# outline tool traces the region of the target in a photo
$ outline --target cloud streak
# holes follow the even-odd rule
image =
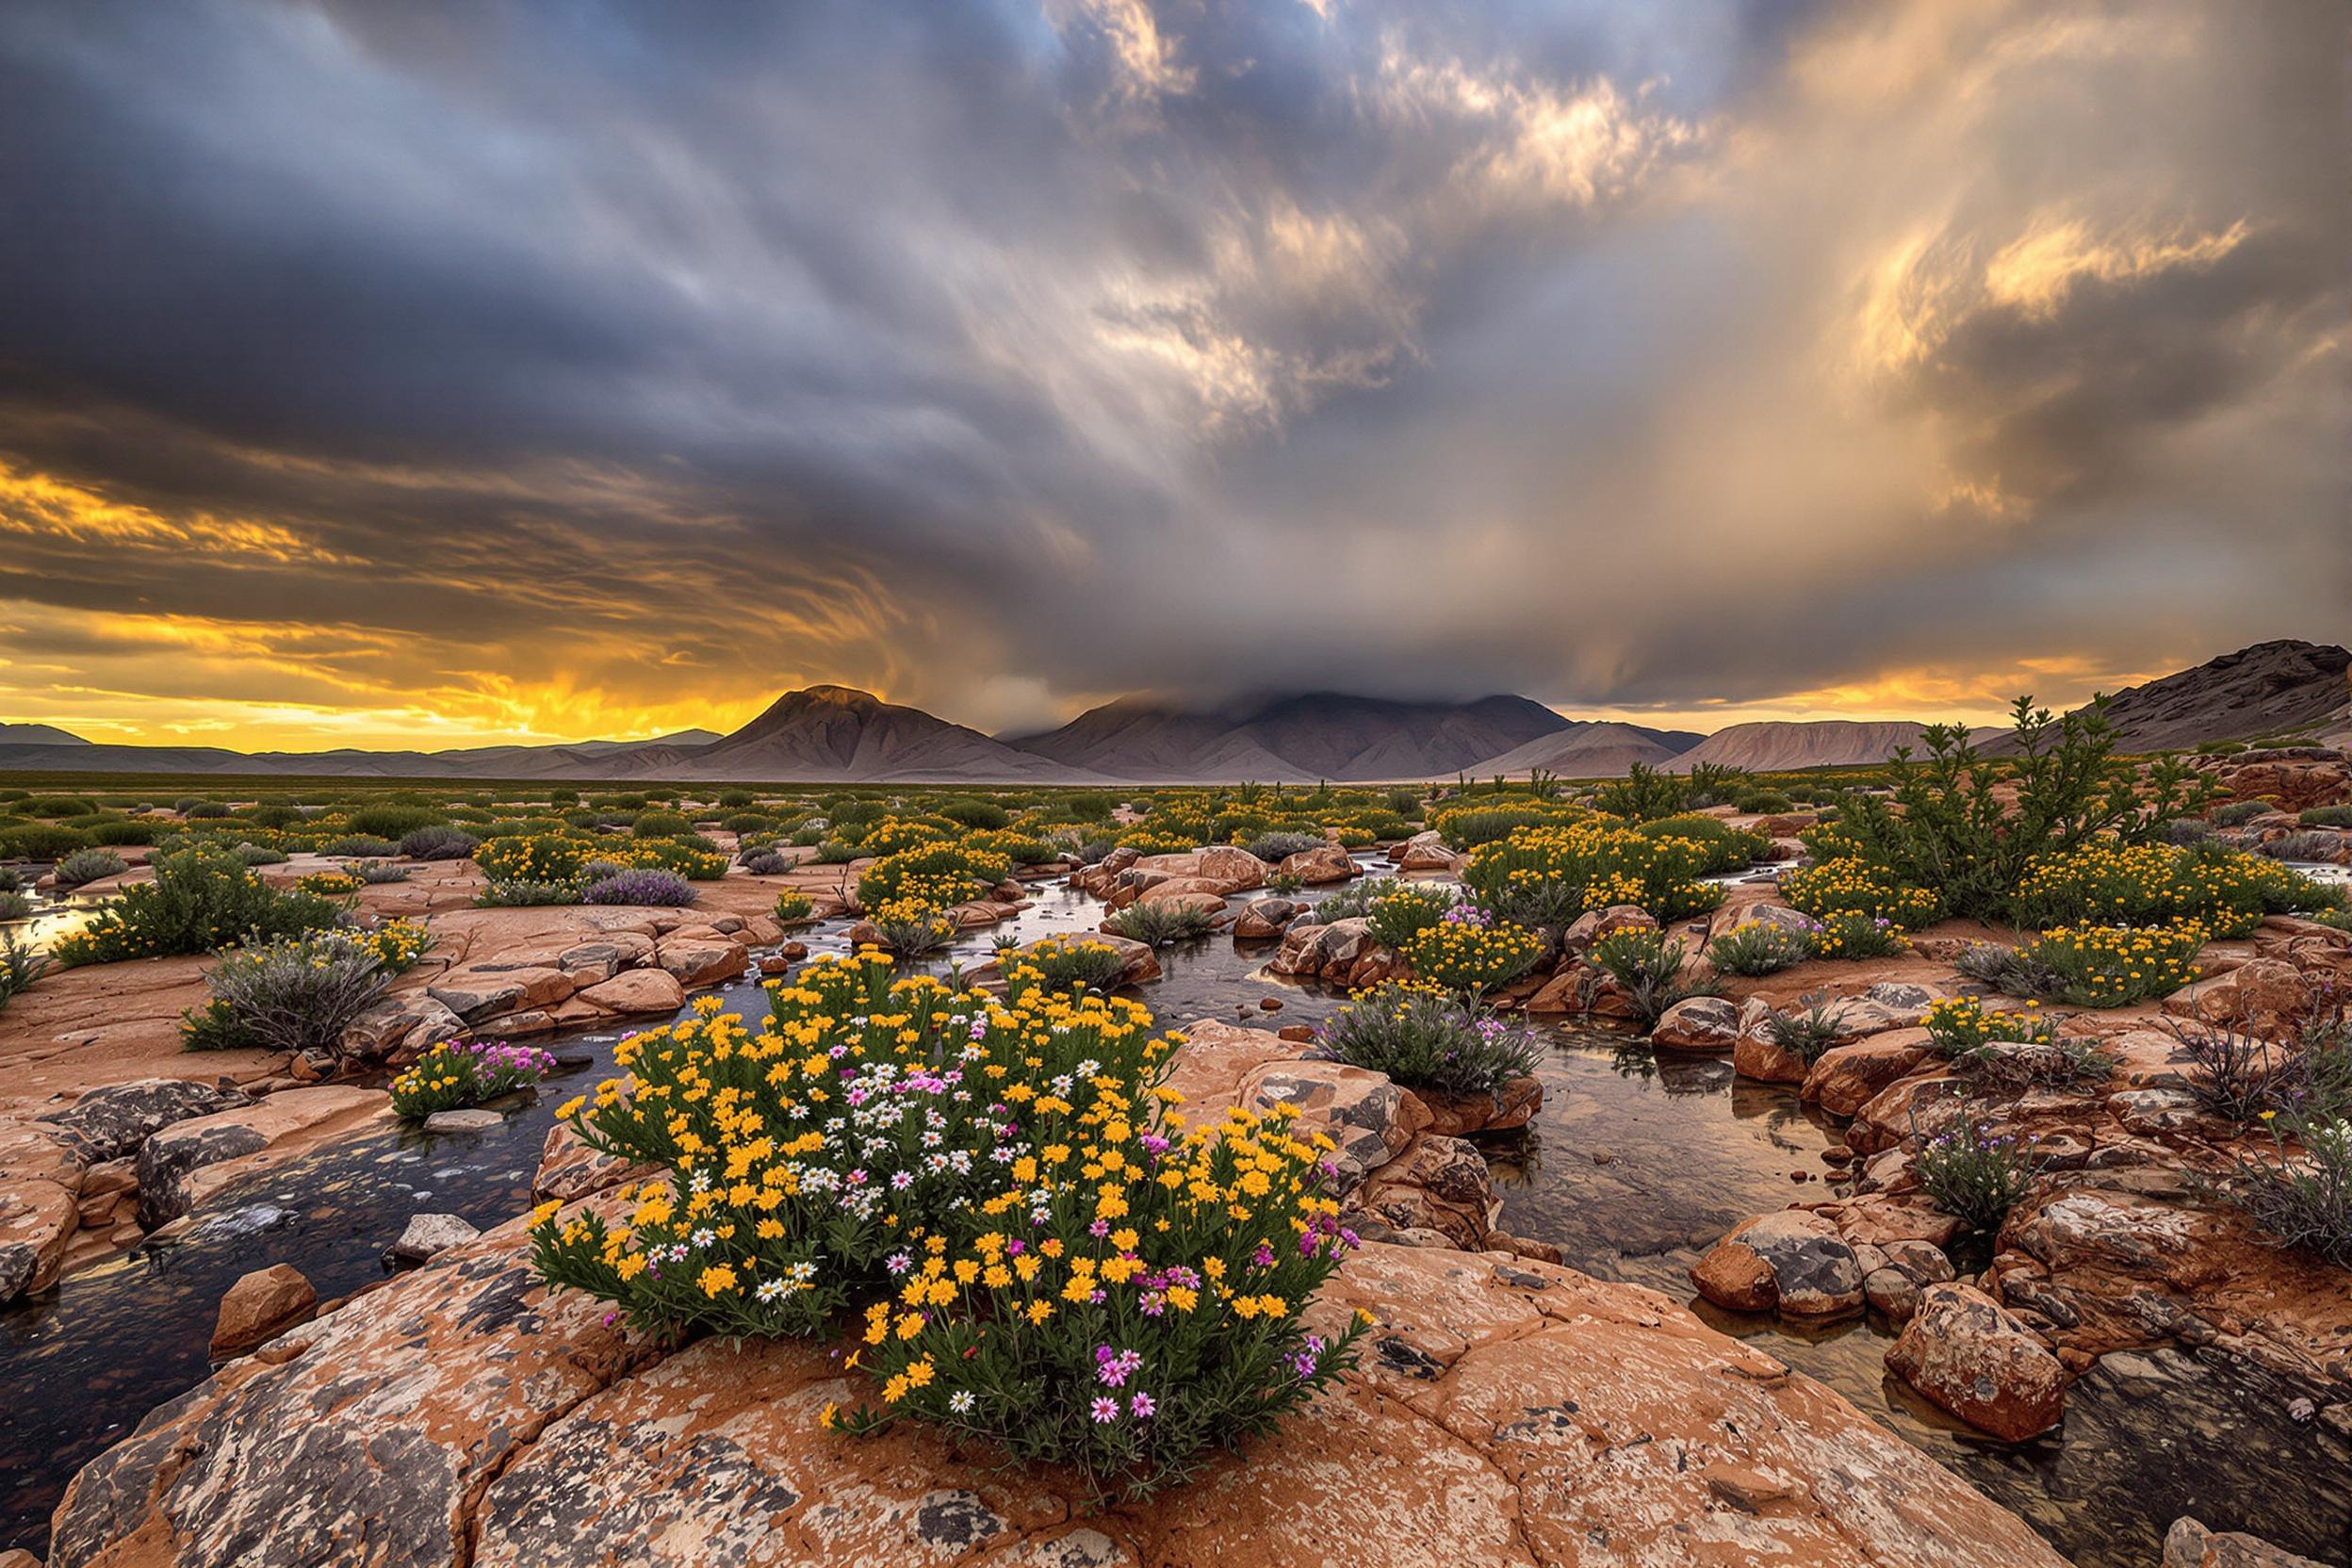
[[[1713,4],[1662,24],[1651,8],[1073,0],[981,5],[397,7],[321,0],[36,1],[0,12],[0,710],[123,735],[205,724],[281,743],[316,727],[385,741],[423,711],[464,737],[643,732],[744,716],[784,685],[844,679],[988,727],[1032,722],[1113,691],[1337,686],[1412,696],[1516,689],[1573,710],[1673,714],[1995,709],[2022,671],[2060,700],[2267,635],[2338,636],[2352,580],[2345,516],[2347,227],[2340,191],[2342,17],[2325,5]]]

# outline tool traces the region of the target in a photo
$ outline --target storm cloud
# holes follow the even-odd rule
[[[2352,595],[2344,12],[2326,0],[2223,4],[1392,5],[1344,0],[379,5],[361,0],[20,0],[0,24],[0,710],[112,735],[583,736],[741,719],[786,685],[841,679],[989,727],[1044,719],[1112,692],[1336,687],[1408,696],[1520,691],[1575,711],[1983,713],[2023,686],[2062,701],[2272,635],[2340,638]]]

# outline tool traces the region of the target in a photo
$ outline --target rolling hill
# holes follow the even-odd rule
[[[1143,699],[1123,699],[1089,710],[1055,730],[1008,739],[1008,745],[1068,765],[1131,781],[1255,780],[1260,782],[1404,780],[1451,776],[1488,758],[1568,727],[1571,721],[1527,698],[1497,694],[1465,703],[1405,701],[1334,693],[1313,693],[1250,699],[1222,709],[1190,710]]]

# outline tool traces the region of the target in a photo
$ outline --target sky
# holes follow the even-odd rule
[[[1133,690],[1204,697],[1326,688],[1413,697],[1519,692],[1573,713],[1707,728],[1752,716],[1990,717],[2019,691],[2067,703],[2273,636],[2341,642],[2352,622],[2352,204],[2345,201],[2347,11],[2334,1],[1639,0],[851,0],[762,7],[733,0],[10,0],[0,26],[0,714],[109,740],[263,746],[439,745],[729,728],[790,687],[836,680],[990,730],[1036,727]]]

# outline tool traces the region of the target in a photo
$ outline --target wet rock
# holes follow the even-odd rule
[[[1498,1093],[1479,1093],[1457,1096],[1428,1089],[1413,1091],[1433,1117],[1429,1131],[1447,1136],[1463,1136],[1478,1133],[1506,1131],[1525,1126],[1544,1103],[1542,1081],[1528,1074],[1509,1080]]]
[[[1461,858],[1445,845],[1441,835],[1436,830],[1428,830],[1414,835],[1398,847],[1394,859],[1400,870],[1451,872],[1458,868]]]
[[[1233,934],[1236,939],[1270,939],[1280,937],[1286,926],[1304,907],[1298,902],[1282,897],[1266,897],[1254,900],[1245,905],[1235,922]]]
[[[1864,1305],[1863,1274],[1854,1252],[1833,1221],[1808,1211],[1791,1209],[1744,1222],[1712,1249],[1691,1271],[1692,1282],[1710,1301],[1737,1310],[1775,1309],[1793,1315],[1823,1317],[1857,1313]]]
[[[317,1291],[305,1276],[291,1265],[280,1264],[241,1276],[223,1297],[208,1350],[215,1361],[240,1354],[313,1316],[318,1301]]]
[[[1778,1300],[1777,1282],[1771,1266],[1753,1248],[1728,1239],[1711,1248],[1689,1272],[1693,1284],[1707,1300],[1731,1311],[1771,1311]]]
[[[345,1086],[284,1090],[253,1104],[175,1123],[149,1138],[139,1153],[139,1223],[149,1231],[188,1212],[210,1194],[250,1170],[302,1152],[332,1136],[392,1119],[389,1098],[384,1091]]]
[[[1883,1090],[1928,1062],[1932,1054],[1924,1029],[1902,1028],[1848,1045],[1833,1046],[1811,1066],[1800,1088],[1800,1097],[1838,1116],[1853,1116]]]
[[[1667,1008],[1650,1033],[1653,1046],[1663,1049],[1691,1051],[1715,1051],[1732,1049],[1740,1036],[1740,1007],[1723,997],[1703,996],[1685,999]]]
[[[2318,1561],[2285,1550],[2250,1533],[2213,1531],[2190,1515],[2175,1520],[2164,1538],[2160,1568],[2326,1568]]]
[[[1496,1208],[1488,1167],[1477,1147],[1464,1140],[1431,1135],[1417,1138],[1404,1154],[1373,1172],[1357,1197],[1357,1205],[1396,1230],[1425,1229],[1442,1233],[1457,1247],[1481,1250],[1487,1246]]]
[[[1374,943],[1362,918],[1353,917],[1320,924],[1294,923],[1283,935],[1281,950],[1268,961],[1267,968],[1277,973],[1312,977],[1330,976],[1343,980],[1355,963]]]
[[[1562,934],[1561,945],[1567,953],[1581,955],[1604,938],[1623,930],[1654,931],[1658,928],[1658,922],[1643,908],[1629,905],[1616,905],[1586,912],[1566,927]]]
[[[738,977],[749,965],[748,951],[743,943],[708,926],[678,927],[659,939],[656,962],[688,989],[721,983]]]
[[[2062,1417],[2066,1377],[2061,1363],[1992,1298],[1967,1284],[1949,1282],[1929,1286],[1886,1361],[1889,1369],[1936,1404],[1973,1427],[2009,1442],[2020,1442],[2055,1427]]]
[[[132,1154],[154,1133],[180,1121],[253,1102],[241,1092],[174,1078],[156,1078],[106,1086],[85,1093],[68,1109],[41,1118],[86,1163],[96,1164]]]
[[[577,992],[577,999],[608,1013],[628,1016],[673,1013],[685,1004],[684,988],[678,978],[662,969],[633,970]]]
[[[1338,1145],[1344,1168],[1353,1175],[1375,1170],[1404,1152],[1432,1119],[1427,1106],[1380,1073],[1335,1061],[1295,1061],[1261,1069],[1241,1081],[1239,1103],[1260,1114],[1285,1102],[1300,1109],[1293,1132],[1301,1137],[1321,1130]]]
[[[475,1239],[482,1233],[467,1221],[454,1215],[432,1213],[412,1216],[399,1237],[388,1250],[388,1255],[402,1262],[422,1263],[441,1252]]]
[[[423,1131],[435,1134],[453,1134],[482,1132],[504,1126],[505,1119],[499,1112],[475,1107],[433,1112],[424,1119]]]

